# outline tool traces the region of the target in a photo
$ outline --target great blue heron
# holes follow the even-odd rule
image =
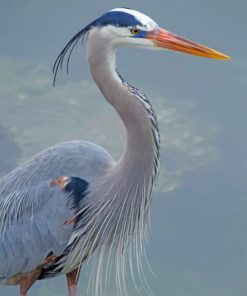
[[[118,8],[109,11],[89,24],[75,35],[67,44],[58,57],[54,65],[54,78],[64,59],[68,54],[67,67],[73,47],[88,33],[87,53],[92,76],[106,100],[114,107],[124,124],[126,131],[126,144],[121,158],[115,161],[107,151],[92,143],[81,141],[64,142],[42,152],[29,161],[21,165],[0,180],[0,283],[5,284],[20,284],[20,296],[24,296],[36,280],[66,274],[70,296],[76,296],[77,278],[83,261],[97,248],[99,252],[98,259],[100,264],[105,253],[114,247],[118,272],[118,279],[122,278],[121,273],[125,268],[122,255],[130,241],[135,241],[135,254],[129,258],[130,262],[142,252],[142,242],[145,235],[145,226],[149,211],[153,186],[158,172],[160,141],[156,115],[148,99],[135,88],[125,81],[116,70],[115,59],[116,48],[124,46],[174,50],[199,56],[225,60],[230,58],[217,51],[175,35],[160,27],[149,17],[137,11],[125,8]],[[97,280],[101,269],[97,268]]]

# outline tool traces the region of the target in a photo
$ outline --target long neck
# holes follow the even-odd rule
[[[105,252],[113,243],[116,250],[116,258],[119,280],[124,276],[121,272],[125,270],[122,259],[123,250],[132,242],[135,250],[128,255],[131,266],[135,260],[141,271],[139,254],[144,250],[142,245],[143,239],[146,235],[146,224],[149,213],[153,184],[157,173],[159,154],[159,136],[155,114],[148,100],[134,88],[121,79],[115,69],[115,49],[109,45],[109,40],[103,38],[98,29],[94,29],[89,32],[88,45],[88,59],[92,75],[102,93],[108,102],[115,108],[123,122],[126,130],[126,142],[124,151],[120,159],[100,178],[90,183],[89,192],[84,199],[85,207],[83,216],[81,243],[73,251],[73,258],[83,258],[82,250],[90,248],[92,252],[96,246],[101,246],[99,253],[99,259],[105,257]]]
[[[121,118],[125,127],[127,139],[124,151],[114,170],[120,172],[123,177],[125,174],[142,175],[146,182],[150,179],[155,178],[159,154],[159,139],[157,123],[155,114],[148,100],[134,88],[121,79],[115,68],[115,53],[116,49],[112,46],[108,40],[103,40],[97,30],[90,33],[88,43],[88,58],[91,72],[94,79],[105,98],[116,110]]]
[[[71,254],[72,258],[81,258],[81,262],[88,256],[87,252],[91,253],[97,246],[99,261],[95,273],[97,275],[96,288],[102,275],[102,266],[103,258],[107,258],[107,249],[114,247],[116,256],[114,262],[117,268],[116,277],[118,288],[122,291],[121,284],[124,280],[126,268],[123,258],[124,250],[132,246],[132,250],[128,255],[129,263],[132,271],[133,261],[138,265],[138,271],[142,271],[140,254],[144,255],[143,240],[146,236],[146,224],[149,213],[153,184],[156,177],[159,157],[159,136],[156,117],[152,108],[145,96],[141,95],[138,91],[123,80],[115,70],[115,48],[110,45],[110,40],[103,36],[97,28],[90,30],[88,41],[88,58],[91,72],[94,79],[105,98],[116,110],[122,120],[126,130],[126,142],[124,151],[120,159],[100,178],[90,183],[89,192],[83,200],[86,208],[82,209],[83,213],[82,226],[77,225],[77,230],[82,229],[80,240]],[[75,266],[79,266],[76,261]]]

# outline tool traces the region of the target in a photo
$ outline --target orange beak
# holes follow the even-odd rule
[[[207,47],[201,44],[193,42],[182,37],[176,35],[163,29],[159,29],[148,33],[146,37],[147,39],[152,40],[157,47],[164,48],[170,50],[183,52],[185,53],[203,57],[211,58],[221,60],[228,60],[232,58],[220,52],[213,49]]]

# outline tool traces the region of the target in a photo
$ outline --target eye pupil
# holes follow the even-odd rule
[[[140,29],[136,28],[132,28],[131,31],[132,34],[136,35],[140,33]]]

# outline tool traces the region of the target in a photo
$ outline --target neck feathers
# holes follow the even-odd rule
[[[88,40],[88,58],[91,72],[94,79],[105,98],[117,111],[124,124],[126,131],[126,144],[122,155],[118,162],[112,168],[108,175],[104,180],[100,180],[99,184],[95,184],[95,191],[102,192],[106,192],[105,196],[100,196],[100,203],[108,202],[111,198],[110,204],[115,203],[114,209],[118,207],[122,211],[121,215],[116,211],[117,216],[111,219],[123,219],[120,224],[123,225],[125,217],[129,217],[129,213],[132,213],[133,222],[132,233],[136,227],[143,228],[151,200],[151,194],[154,182],[156,178],[158,169],[160,141],[157,120],[155,113],[150,103],[145,96],[123,79],[116,70],[115,61],[115,54],[116,48],[113,47],[107,37],[103,37],[99,30],[95,29],[90,32]],[[126,230],[126,236],[130,230]]]
[[[88,57],[91,73],[95,81],[105,98],[115,109],[118,113],[125,127],[127,139],[124,152],[118,164],[123,160],[130,165],[130,158],[132,158],[133,165],[136,166],[138,162],[142,162],[142,166],[146,164],[146,166],[154,166],[153,168],[154,174],[153,179],[155,179],[158,164],[160,140],[157,119],[154,111],[148,99],[137,89],[126,82],[116,70],[115,57],[116,51],[116,47],[111,44],[111,40],[106,39],[109,38],[102,34],[99,29],[95,28],[90,32],[88,40]]]
[[[105,98],[117,111],[124,124],[126,132],[126,143],[121,157],[109,170],[105,175],[90,184],[90,193],[84,198],[87,210],[83,220],[85,222],[79,243],[72,253],[72,258],[85,258],[97,247],[99,253],[97,270],[93,273],[97,274],[96,285],[97,289],[100,285],[102,273],[102,263],[108,249],[114,246],[116,256],[117,274],[117,282],[119,289],[123,289],[125,265],[123,257],[129,249],[128,257],[131,270],[134,261],[138,266],[138,270],[142,271],[140,257],[146,255],[143,246],[143,241],[146,236],[146,227],[151,201],[151,194],[158,170],[160,141],[157,121],[155,113],[147,98],[122,78],[115,69],[115,48],[110,45],[110,41],[105,39],[96,28],[89,33],[88,44],[88,58],[91,72],[94,79]],[[98,289],[95,294],[100,295]],[[129,245],[133,247],[125,248]]]

